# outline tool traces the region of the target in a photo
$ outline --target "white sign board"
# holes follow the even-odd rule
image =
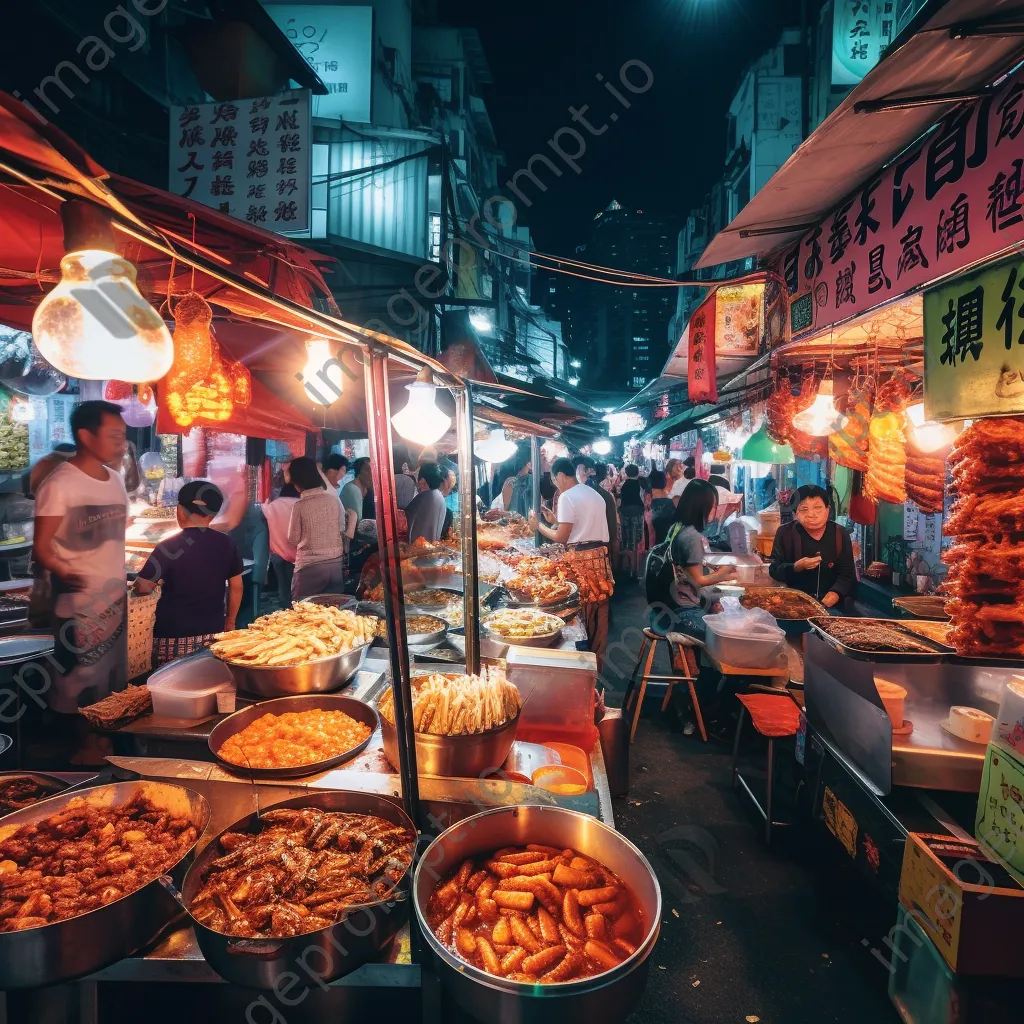
[[[630,411],[622,413],[610,413],[603,417],[608,424],[608,433],[611,438],[631,433],[637,433],[645,429],[647,424],[645,418],[637,412]]]
[[[311,143],[310,93],[306,90],[293,90],[275,96],[170,108],[170,132],[169,191],[273,232],[305,231],[310,227]]]
[[[322,5],[266,5],[266,11],[328,88],[328,96],[313,96],[313,117],[360,122],[371,122],[371,94],[373,63],[373,10],[371,6],[357,7]]]

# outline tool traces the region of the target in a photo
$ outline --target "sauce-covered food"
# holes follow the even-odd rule
[[[593,859],[571,850],[539,845],[508,847],[466,861],[436,888],[427,905],[427,919],[438,940],[465,961],[490,974],[518,982],[547,984],[580,980],[611,970],[637,951],[646,933],[639,901],[617,875]]]
[[[301,712],[292,712],[279,715],[265,714],[225,741],[216,753],[221,758],[235,765],[259,769],[298,767],[317,763],[337,757],[356,747],[370,736],[371,728],[341,711],[314,709]]]

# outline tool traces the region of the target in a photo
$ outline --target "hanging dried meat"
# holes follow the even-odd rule
[[[824,460],[828,453],[827,438],[809,434],[792,426],[792,417],[810,408],[816,398],[820,381],[816,375],[810,374],[803,379],[800,393],[794,400],[793,412],[790,418],[789,443],[796,457],[809,461]]]
[[[906,428],[905,410],[912,391],[905,378],[898,372],[878,388],[869,428],[869,451],[865,495],[875,501],[885,501],[895,504],[902,504],[907,500],[906,481]]]
[[[791,382],[787,371],[783,369],[780,374],[777,388],[769,398],[766,409],[767,431],[772,440],[781,445],[788,444],[790,436],[793,432],[792,419],[804,406],[800,406],[796,397],[792,392]]]
[[[873,386],[870,379],[862,384],[855,381],[847,396],[846,411],[838,430],[829,437],[829,455],[836,464],[855,471],[866,471],[868,467],[869,441],[869,429],[872,411],[873,395]]]
[[[951,597],[946,606],[954,626],[949,637],[959,654],[967,656],[1024,657],[1024,461],[1024,416],[975,421],[955,442],[948,461],[956,497],[945,531],[957,541],[942,557],[950,568],[942,589]]]
[[[945,456],[941,453],[925,453],[916,448],[910,440],[906,447],[907,462],[906,467],[906,487],[908,498],[915,503],[923,514],[941,514],[944,508],[945,470]]]

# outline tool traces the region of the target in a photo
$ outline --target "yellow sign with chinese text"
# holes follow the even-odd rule
[[[940,421],[1024,413],[1024,261],[1016,260],[998,264],[927,291],[924,300],[925,413],[928,419]]]

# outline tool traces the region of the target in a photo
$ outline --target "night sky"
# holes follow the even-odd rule
[[[589,104],[591,123],[598,129],[613,110],[621,117],[599,137],[588,138],[579,176],[567,170],[559,180],[541,172],[553,184],[544,196],[527,181],[523,191],[538,196],[532,209],[520,208],[520,222],[529,224],[541,250],[566,255],[586,239],[589,220],[613,199],[682,219],[722,172],[725,154],[725,114],[745,66],[776,41],[783,27],[799,25],[801,0],[441,0],[441,14],[446,23],[479,29],[495,82],[484,90],[499,145],[507,157],[503,183],[535,153],[550,152],[546,143],[562,126],[573,126],[568,108]],[[643,61],[653,72],[653,84],[645,94],[633,97],[633,107],[625,111],[594,76],[599,73],[618,86],[619,69],[629,60]],[[644,85],[643,71],[636,69],[636,86]],[[571,151],[572,142],[567,136],[563,147]]]

